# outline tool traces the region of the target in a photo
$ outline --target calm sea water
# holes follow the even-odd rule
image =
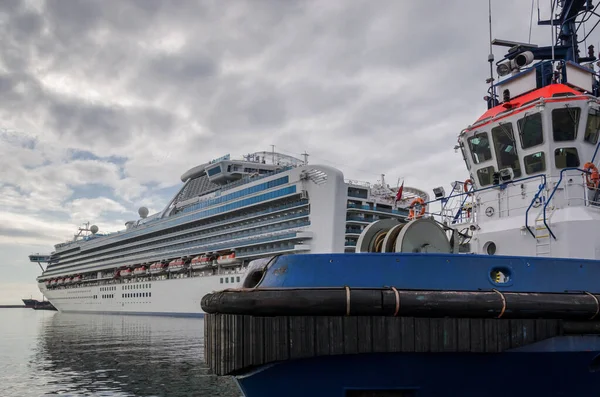
[[[52,396],[224,396],[239,397],[241,393],[231,378],[219,378],[209,374],[203,362],[203,319],[163,317],[67,314],[50,311],[35,311],[31,309],[0,309],[0,397]]]

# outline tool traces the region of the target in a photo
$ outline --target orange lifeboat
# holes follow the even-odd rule
[[[156,262],[152,264],[149,269],[150,274],[157,274],[163,272],[165,269],[166,265],[160,262]]]
[[[136,267],[133,271],[133,275],[138,276],[142,275],[146,275],[148,271],[147,270],[145,266],[139,266],[141,267]]]
[[[202,256],[197,256],[193,258],[190,264],[191,268],[193,269],[197,269],[209,267],[212,263],[212,262],[211,258],[207,255],[200,255]]]
[[[241,263],[241,260],[236,258],[235,253],[228,253],[230,254],[220,255],[217,259],[218,266],[219,265],[224,266],[233,266],[237,265]]]
[[[75,276],[72,280],[72,282],[80,282],[82,278],[80,277],[82,276],[79,275]]]
[[[185,262],[180,258],[171,261],[168,266],[168,271],[171,272],[178,272],[184,269]]]
[[[132,273],[131,269],[127,268],[120,271],[119,274],[122,277],[128,277],[132,275]]]

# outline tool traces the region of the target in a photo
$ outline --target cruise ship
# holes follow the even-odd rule
[[[201,299],[207,293],[237,286],[242,279],[251,260],[281,254],[326,253],[354,253],[358,238],[366,226],[377,220],[393,218],[405,221],[408,203],[419,197],[428,202],[428,193],[415,188],[400,186],[390,187],[383,176],[376,184],[345,180],[340,170],[326,165],[309,165],[307,161],[273,151],[251,153],[237,160],[227,155],[192,168],[181,176],[182,186],[162,211],[151,215],[145,206],[138,209],[139,219],[126,222],[124,230],[112,233],[100,233],[98,226],[83,225],[71,241],[58,244],[50,255],[30,254],[29,260],[40,265],[42,273],[37,280],[40,291],[61,312],[78,312],[202,316]]]

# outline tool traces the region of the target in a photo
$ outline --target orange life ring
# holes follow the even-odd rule
[[[469,193],[469,184],[471,188],[472,186],[473,188],[473,181],[469,178],[470,179],[466,179],[463,186],[463,189],[466,194],[467,192],[470,197],[473,193]]]
[[[600,183],[600,174],[596,166],[591,162],[586,162],[583,168],[585,171],[589,171],[591,173],[586,173],[586,183],[589,189],[597,189]]]
[[[421,218],[424,214],[426,210],[424,198],[418,197],[411,202],[410,206],[409,215],[408,219],[416,219]],[[421,208],[420,212],[415,216],[415,212],[414,207],[416,204],[420,204]]]

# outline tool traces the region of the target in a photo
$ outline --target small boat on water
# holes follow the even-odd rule
[[[205,360],[217,375],[234,375],[245,397],[297,396],[396,397],[463,396],[600,396],[600,259],[600,158],[600,80],[592,45],[582,57],[576,45],[582,22],[599,16],[589,0],[566,0],[552,3],[556,18],[539,24],[552,26],[556,41],[547,47],[501,40],[490,43],[510,48],[496,66],[499,82],[491,75],[485,114],[459,133],[456,150],[461,152],[469,178],[452,183],[449,195],[442,186],[434,190],[434,200],[413,199],[406,222],[390,219],[371,222],[360,232],[355,255],[333,254],[282,255],[252,261],[239,288],[219,291],[204,296],[201,303],[205,313]],[[435,204],[442,206],[439,213],[427,211]],[[494,55],[488,57],[493,68]]]
[[[34,299],[22,299],[23,303],[24,303],[26,308],[31,308],[35,310],[52,310],[56,311],[57,310],[50,302],[45,300],[41,301]]]
[[[23,302],[26,308],[32,308],[36,305],[35,304],[39,302],[35,299],[22,299]]]

